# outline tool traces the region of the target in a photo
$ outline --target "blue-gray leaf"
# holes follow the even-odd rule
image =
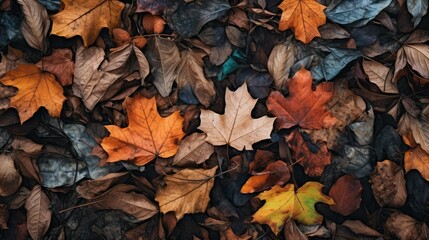
[[[412,21],[415,27],[420,23],[421,19],[424,15],[426,15],[428,8],[428,4],[429,6],[428,0],[407,0],[407,8],[408,10],[412,15],[413,16]]]
[[[59,0],[38,0],[39,3],[44,6],[47,10],[55,12],[58,12],[60,8],[61,4],[61,1]]]
[[[335,5],[330,4],[325,11],[327,18],[334,22],[341,24],[349,24],[354,23],[354,26],[362,26],[366,24],[375,17],[385,8],[393,1],[391,0],[342,0],[339,4]],[[337,2],[336,0],[332,2]]]
[[[9,12],[0,12],[0,48],[7,46],[12,39],[18,34],[20,34],[20,27],[22,19],[22,16]]]
[[[311,72],[313,76],[313,79],[318,81],[324,79],[328,80],[332,80],[347,64],[356,59],[360,57],[361,55],[360,51],[356,50],[346,49],[331,49],[331,53],[326,56],[319,64],[311,69]]]

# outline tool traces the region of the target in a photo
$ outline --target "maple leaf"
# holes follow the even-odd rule
[[[193,213],[204,212],[206,209],[210,200],[209,195],[214,183],[214,177],[217,167],[217,166],[210,169],[183,169],[175,174],[164,177],[165,187],[158,189],[155,200],[159,202],[159,206],[162,213],[166,213],[174,210],[177,220],[183,219],[184,214]]]
[[[70,38],[78,35],[82,37],[85,46],[88,46],[95,42],[102,28],[107,28],[111,30],[116,27],[119,27],[121,22],[120,19],[121,13],[125,5],[121,2],[116,0],[93,0],[89,1],[85,0],[63,0],[65,7],[62,11],[50,17],[52,18],[53,24],[51,33],[63,37]]]
[[[179,147],[177,142],[186,134],[182,131],[183,119],[178,111],[173,112],[170,116],[163,118],[158,114],[155,98],[148,99],[138,94],[135,98],[127,97],[122,105],[128,112],[129,125],[125,128],[121,128],[115,125],[107,125],[106,127],[110,133],[110,136],[103,139],[101,146],[106,150],[109,155],[106,162],[114,162],[124,160],[131,160],[137,165],[145,165],[157,156],[167,158],[175,155]]]
[[[251,112],[257,101],[257,99],[253,99],[247,91],[247,86],[245,82],[240,88],[239,87],[234,93],[227,88],[225,98],[226,105],[224,114],[220,115],[212,111],[206,110],[201,110],[201,125],[198,127],[207,134],[206,141],[216,146],[228,144],[238,150],[252,150],[252,144],[265,139],[269,139],[275,118],[270,118],[266,116],[256,119],[251,118]]]
[[[314,206],[317,202],[322,202],[331,205],[335,204],[334,203],[333,199],[325,195],[321,192],[323,185],[317,182],[307,182],[295,192],[293,184],[289,184],[283,187],[277,186],[277,185],[267,191],[260,193],[257,197],[262,200],[266,200],[266,202],[253,216],[252,222],[257,222],[261,224],[268,224],[272,230],[276,235],[280,232],[284,225],[284,223],[290,220],[294,220],[307,225],[320,224],[324,217],[317,213]]]
[[[330,101],[333,95],[333,83],[322,83],[317,86],[314,92],[311,87],[312,83],[311,73],[302,67],[289,82],[289,94],[286,98],[279,91],[273,91],[268,98],[267,103],[268,111],[277,117],[276,123],[279,128],[290,128],[297,125],[305,129],[318,129],[331,127],[335,124],[337,120],[326,107],[325,104]]]
[[[279,30],[284,31],[290,28],[294,31],[295,37],[299,40],[305,43],[309,43],[312,39],[316,37],[320,37],[320,34],[318,30],[318,27],[326,23],[326,17],[323,11],[326,7],[322,5],[315,0],[284,0],[278,7],[283,11],[279,23]]]
[[[59,117],[61,112],[62,106],[65,99],[61,85],[55,80],[55,76],[49,73],[43,72],[37,66],[30,64],[24,64],[17,67],[17,68],[6,73],[0,80],[1,84],[17,87],[18,89],[18,94],[11,98],[11,106],[17,109],[20,118],[21,124],[33,116],[34,113],[41,107],[45,107],[52,116]]]

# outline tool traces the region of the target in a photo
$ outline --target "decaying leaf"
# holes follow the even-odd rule
[[[234,92],[227,89],[225,97],[226,105],[224,114],[220,115],[212,111],[206,110],[201,110],[201,125],[198,127],[207,134],[206,141],[216,146],[227,144],[238,150],[252,150],[252,144],[265,139],[269,139],[275,118],[270,118],[266,116],[256,119],[251,118],[251,112],[257,101],[257,99],[253,99],[247,91],[247,85],[244,84]]]
[[[43,72],[37,66],[29,64],[19,65],[16,69],[8,71],[0,80],[0,82],[5,85],[13,86],[18,88],[18,94],[11,98],[11,106],[17,109],[21,123],[22,123],[31,118],[36,111],[41,107],[45,107],[52,116],[59,117],[65,97],[64,97],[62,88],[55,79],[55,76],[49,73]]]
[[[121,2],[116,0],[95,0],[91,1],[83,0],[62,0],[65,6],[63,10],[51,17],[53,24],[51,34],[53,34],[69,38],[76,36],[81,36],[86,47],[94,43],[102,28],[109,28],[109,30],[120,26],[120,15],[125,5]]]
[[[404,113],[400,120],[398,124],[399,131],[402,135],[406,135],[411,132],[416,143],[420,145],[423,150],[429,153],[429,121],[427,116],[429,116],[429,105],[427,105],[421,112],[414,116],[409,113]]]
[[[159,206],[162,213],[166,213],[172,211],[175,213],[177,220],[183,219],[184,214],[193,213],[204,212],[206,209],[210,200],[209,195],[214,183],[214,177],[217,167],[214,167],[210,169],[184,169],[172,175],[168,175],[163,179],[166,185],[158,190],[156,194],[155,200],[159,202]]]
[[[420,172],[421,176],[428,181],[429,181],[429,154],[421,148],[421,146],[415,142],[411,132],[410,132],[409,136],[405,135],[405,134],[402,136],[405,143],[406,144],[412,148],[405,152],[404,161],[404,167],[406,172],[411,171],[409,170],[415,169]]]
[[[327,148],[326,143],[321,143],[315,144],[315,148],[318,148],[317,152],[313,152],[309,147],[309,145],[314,143],[307,143],[304,139],[301,133],[300,133],[295,129],[292,133],[286,136],[288,144],[292,151],[292,157],[295,162],[303,166],[307,175],[314,177],[320,177],[323,172],[325,167],[330,164],[331,160],[331,155]]]
[[[104,176],[100,178],[93,180],[89,180],[83,181],[76,187],[76,191],[80,194],[80,196],[86,199],[92,199],[100,195],[104,192],[108,190],[112,185],[112,184],[120,182],[120,180],[124,178],[128,173],[126,172],[120,172],[118,173],[111,173]]]
[[[344,175],[337,180],[332,186],[329,192],[329,196],[335,201],[335,205],[330,206],[331,210],[339,213],[345,216],[349,215],[358,209],[359,209],[361,202],[361,198],[362,186],[359,180],[358,180],[351,175]]]
[[[180,142],[180,146],[177,153],[174,157],[172,164],[174,166],[180,167],[187,166],[195,166],[202,163],[207,160],[214,151],[214,147],[210,144],[205,141],[206,134],[200,133],[194,133],[187,137]]]
[[[426,79],[429,79],[429,45],[425,44],[410,44],[404,46],[404,50],[406,57],[407,61],[413,69],[419,73],[420,75]]]
[[[11,195],[16,192],[19,188],[21,184],[22,180],[22,178],[14,164],[14,162],[11,154],[9,153],[1,153],[0,156],[0,196],[3,197]]]
[[[303,68],[298,71],[290,81],[288,85],[290,94],[285,98],[280,92],[274,91],[271,93],[267,100],[268,111],[277,117],[276,124],[279,129],[284,128],[290,128],[297,125],[305,129],[314,129],[327,128],[333,126],[337,120],[326,107],[326,103],[331,100],[333,93],[333,83],[322,83],[317,86],[316,91],[313,91],[311,87],[312,83],[311,73]]]
[[[56,78],[62,86],[67,86],[72,84],[74,71],[75,71],[75,64],[73,60],[73,52],[69,49],[53,49],[52,54],[48,56],[42,58],[42,60],[36,65],[44,71],[50,72],[50,73],[54,74]]]
[[[32,238],[37,240],[42,239],[43,235],[47,232],[51,222],[52,213],[50,207],[50,200],[44,192],[40,185],[36,185],[32,190],[25,203],[25,207],[27,211],[27,224],[28,230]]]
[[[295,50],[296,52],[295,46],[289,41],[286,43],[282,43],[275,46],[272,50],[269,56],[267,64],[268,69],[275,82],[275,86],[278,88],[281,88],[289,77],[291,67],[292,67],[295,61]]]
[[[309,225],[322,223],[323,217],[316,212],[314,205],[318,202],[326,203],[330,205],[334,204],[334,201],[329,197],[325,195],[321,192],[323,186],[317,182],[307,182],[300,188],[295,191],[293,184],[289,184],[283,187],[275,186],[269,190],[263,192],[257,196],[262,200],[266,200],[266,202],[253,216],[253,222],[257,222],[263,224],[268,224],[274,233],[277,234],[281,231],[286,221],[295,220],[301,223]]]
[[[363,67],[370,81],[371,82],[375,84],[379,87],[381,91],[388,93],[398,93],[397,87],[396,86],[392,81],[392,75],[388,75],[390,71],[389,68],[378,62],[372,61],[368,61],[364,60],[363,63]]]
[[[278,7],[283,11],[279,23],[279,30],[283,31],[289,29],[293,30],[296,38],[301,41],[305,43],[309,43],[312,39],[316,37],[320,37],[320,34],[318,30],[318,27],[326,23],[326,17],[323,11],[326,7],[322,5],[317,1],[313,0],[283,0],[281,4]]]
[[[407,195],[404,174],[401,168],[395,163],[389,160],[386,160],[382,162],[378,162],[374,171],[371,176],[371,180],[374,196],[379,205],[382,206],[400,207],[404,205]]]
[[[395,236],[399,239],[407,239],[420,240],[424,240],[429,238],[429,229],[425,222],[419,222],[415,219],[407,215],[397,212],[390,215],[386,222],[386,229],[391,235]]]
[[[125,99],[123,106],[128,112],[129,125],[125,128],[121,128],[115,125],[107,125],[106,127],[110,133],[110,136],[103,139],[101,146],[106,150],[109,155],[107,162],[114,162],[124,160],[129,160],[138,165],[144,165],[151,161],[157,156],[165,158],[175,155],[179,147],[177,142],[186,134],[182,131],[183,119],[178,111],[163,119],[157,111],[156,101],[155,98],[147,99],[140,95],[133,97],[129,97]]]

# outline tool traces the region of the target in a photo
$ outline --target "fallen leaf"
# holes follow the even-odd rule
[[[386,222],[386,229],[391,235],[395,236],[399,239],[407,239],[420,240],[424,240],[429,238],[429,229],[425,222],[420,222],[409,216],[399,212],[395,212],[389,216]]]
[[[398,91],[397,87],[392,80],[392,75],[389,76],[389,73],[390,69],[382,64],[378,62],[374,61],[370,61],[364,60],[363,63],[363,67],[365,71],[366,74],[368,75],[369,81],[377,85],[380,89],[382,91],[386,93],[398,93]]]
[[[214,167],[210,169],[184,169],[172,175],[168,175],[164,177],[165,186],[159,189],[156,194],[155,200],[159,202],[159,206],[162,213],[167,213],[171,211],[175,213],[177,220],[183,219],[184,214],[193,213],[205,212],[206,209],[210,200],[209,195],[214,183],[214,177],[217,167]]]
[[[73,74],[75,70],[75,65],[73,59],[73,52],[69,49],[53,49],[52,54],[48,56],[43,57],[42,60],[37,63],[37,66],[43,70],[54,74],[56,78],[62,86],[67,86],[72,84],[73,80]]]
[[[294,239],[295,240],[308,240],[308,237],[301,231],[293,220],[290,220],[285,222],[284,231],[284,235],[286,239],[290,240]]]
[[[402,136],[404,143],[411,147],[411,149],[410,149],[405,152],[404,161],[404,167],[406,171],[407,172],[408,172],[413,169],[415,169],[420,172],[421,175],[425,180],[429,181],[429,154],[421,148],[421,146],[415,142],[411,131],[408,136],[404,134]]]
[[[9,211],[7,206],[3,204],[0,204],[0,229],[3,230],[7,230],[8,228],[8,223],[7,225],[9,218]]]
[[[115,162],[123,160],[128,160],[132,161],[137,165],[144,165],[151,161],[157,156],[167,158],[175,155],[179,147],[178,142],[185,134],[182,130],[183,119],[178,111],[176,111],[166,118],[162,118],[157,111],[156,101],[155,98],[147,99],[140,95],[138,95],[133,98],[127,97],[124,102],[122,107],[128,111],[129,126],[125,128],[121,128],[115,125],[107,125],[106,127],[110,133],[110,136],[103,139],[101,145],[107,152],[109,156],[106,161],[109,162]]]
[[[322,5],[317,1],[313,0],[283,0],[281,4],[278,7],[283,11],[279,23],[279,30],[284,31],[288,29],[292,29],[297,39],[305,43],[309,43],[312,39],[316,37],[320,37],[320,34],[318,30],[318,27],[326,23],[326,17],[323,11],[326,7]]]
[[[370,182],[372,185],[374,196],[378,204],[383,207],[385,206],[396,207],[402,207],[406,201],[407,195],[404,174],[401,167],[400,167],[395,163],[389,160],[385,160],[382,162],[377,162],[375,169],[371,176]]]
[[[314,144],[305,141],[301,133],[300,133],[295,129],[292,133],[286,136],[286,139],[290,148],[292,151],[292,157],[295,162],[303,166],[306,174],[312,177],[320,177],[323,172],[325,167],[331,163],[331,155],[327,148],[326,144],[322,143],[316,144],[317,152],[313,152],[309,147],[309,144]]]
[[[272,230],[277,235],[282,230],[284,223],[290,220],[294,220],[307,225],[320,224],[324,218],[316,212],[314,205],[318,202],[322,202],[331,205],[335,202],[329,197],[325,195],[321,192],[323,185],[317,182],[307,182],[295,192],[294,184],[289,184],[283,187],[277,186],[277,185],[267,191],[260,193],[257,197],[262,200],[266,200],[265,204],[254,214],[252,222],[257,222],[261,224],[268,224]]]
[[[293,65],[295,61],[295,54],[296,50],[295,46],[289,41],[286,43],[282,43],[275,46],[272,50],[269,56],[267,64],[268,70],[274,80],[276,88],[282,88],[288,78],[289,78],[290,70]]]
[[[361,202],[361,198],[362,186],[359,180],[355,178],[351,175],[344,175],[337,180],[332,186],[329,192],[329,196],[335,201],[335,205],[331,205],[330,208],[333,211],[342,214],[343,216],[347,216],[359,209]]]
[[[161,14],[163,11],[166,5],[166,0],[138,0],[136,1],[137,7],[136,11],[137,13],[144,12],[148,12],[152,14],[153,15]]]
[[[369,236],[374,237],[382,237],[383,235],[377,231],[367,226],[360,221],[358,220],[347,220],[341,225],[345,226],[350,229],[353,233],[361,235]]]
[[[411,19],[415,28],[420,22],[422,17],[425,16],[428,10],[428,1],[422,0],[407,0],[406,3],[408,11],[412,14],[413,18]]]
[[[21,25],[20,29],[26,41],[30,46],[43,52],[47,51],[47,36],[49,32],[50,28],[50,21],[46,10],[38,1],[28,0],[16,0],[20,4],[24,16],[24,20]]]
[[[74,1],[76,0],[63,0],[64,5],[65,5],[63,10],[56,14],[51,16],[53,22],[51,34],[69,38],[76,36],[82,36],[84,46],[87,47],[95,42],[102,28],[107,28],[111,31],[114,27],[120,27],[120,16],[125,4],[116,0],[96,0],[92,1],[82,0]]]
[[[154,84],[162,96],[165,97],[169,96],[172,89],[173,84],[177,77],[177,73],[176,68],[180,64],[181,60],[179,51],[174,41],[169,39],[156,36],[151,39],[147,48],[146,53],[149,63],[151,67],[151,71],[155,79]]]
[[[41,107],[45,107],[52,116],[59,117],[65,97],[64,97],[62,88],[55,79],[55,76],[49,73],[43,72],[35,65],[28,64],[24,65],[19,65],[17,68],[6,73],[0,80],[2,84],[13,86],[18,88],[18,94],[11,98],[11,106],[17,109],[20,118],[21,124],[33,116],[34,113]]]
[[[0,196],[3,197],[9,196],[16,192],[19,188],[21,184],[22,180],[22,178],[14,164],[13,157],[12,159],[12,154],[8,153],[1,153],[0,156]]]
[[[214,147],[210,144],[205,141],[206,134],[200,133],[193,133],[192,135],[188,136],[182,140],[179,144],[180,146],[177,153],[174,157],[172,164],[174,166],[180,167],[189,166],[195,166],[202,163],[206,161],[214,151]]]
[[[203,55],[196,52],[192,50],[186,50],[181,52],[181,61],[177,68],[177,81],[179,90],[189,83],[193,91],[199,102],[206,107],[208,107],[215,97],[216,93],[213,82],[205,77],[203,68],[204,64],[202,59]]]
[[[225,97],[226,106],[224,115],[220,115],[212,111],[206,110],[201,110],[201,124],[198,128],[207,134],[206,141],[216,146],[227,144],[238,150],[252,150],[252,144],[265,139],[269,139],[275,118],[270,118],[266,116],[256,119],[251,118],[251,112],[257,101],[257,99],[253,99],[247,91],[247,85],[244,84],[234,92],[227,89]]]
[[[133,191],[137,188],[131,185],[119,184],[112,188],[107,192],[93,199],[90,203],[93,203],[94,206],[100,209],[114,209],[123,211],[130,215],[134,216],[138,221],[143,221],[148,219],[152,217],[159,212],[157,206],[153,203],[143,194],[137,193]]]
[[[291,173],[286,163],[279,160],[274,162],[269,163],[265,169],[260,172],[255,172],[246,182],[241,189],[240,192],[245,194],[250,193],[259,192],[270,188],[276,185],[282,185],[289,181]]]
[[[423,78],[428,79],[429,79],[429,46],[426,44],[408,44],[403,47],[406,57],[407,62],[409,63],[413,70],[417,71]]]
[[[32,238],[36,240],[42,239],[42,238],[47,231],[50,225],[51,221],[52,213],[50,207],[50,201],[49,199],[42,189],[40,185],[33,186],[33,188],[25,203],[25,207],[27,211],[27,224],[28,230]]]
[[[142,22],[143,27],[146,32],[150,34],[155,33],[155,34],[159,34],[163,32],[166,22],[162,17],[154,15],[149,14],[145,14],[143,17]]]
[[[324,128],[316,130],[305,130],[305,132],[309,133],[311,138],[313,142],[326,142],[328,149],[333,149],[335,145],[339,143],[340,138],[345,131],[347,126],[357,120],[362,116],[366,114],[365,112],[366,106],[365,101],[359,96],[355,94],[350,90],[348,86],[347,81],[336,81],[334,84],[334,93],[332,99],[326,104],[328,108],[332,114],[337,120],[333,126],[329,128]]]
[[[76,192],[80,194],[80,196],[86,199],[93,199],[100,195],[104,192],[108,190],[112,185],[117,183],[124,179],[127,174],[128,176],[128,172],[121,172],[117,173],[110,173],[100,178],[93,180],[88,180],[80,182],[78,186],[76,188]]]
[[[429,113],[429,105],[427,105],[418,116],[413,116],[408,113],[404,113],[399,121],[398,125],[399,133],[403,135],[407,135],[411,132],[416,143],[420,145],[423,150],[429,153],[429,123],[428,119]]]
[[[331,100],[333,93],[333,83],[322,83],[317,86],[314,92],[311,87],[312,81],[311,73],[303,68],[294,75],[288,84],[290,94],[285,98],[280,92],[274,91],[271,93],[267,100],[268,111],[277,117],[276,123],[279,129],[284,128],[290,128],[297,125],[305,129],[313,129],[328,128],[333,126],[337,120],[326,107],[326,103]]]
[[[244,48],[246,45],[246,32],[244,32],[233,26],[228,26],[225,28],[225,32],[227,37],[232,45],[233,45],[240,48]]]

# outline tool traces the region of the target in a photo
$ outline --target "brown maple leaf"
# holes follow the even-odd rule
[[[135,98],[127,97],[123,104],[128,113],[129,125],[125,128],[121,128],[115,125],[110,125],[106,126],[111,135],[103,139],[101,146],[106,150],[109,155],[107,162],[114,162],[124,160],[131,160],[137,165],[145,165],[157,156],[167,158],[175,155],[179,147],[178,142],[185,134],[182,130],[183,119],[180,115],[179,111],[176,111],[166,118],[162,118],[157,111],[156,101],[155,98],[148,99],[138,94]]]
[[[318,129],[331,127],[335,124],[337,120],[326,107],[326,103],[329,102],[333,95],[333,83],[322,83],[317,86],[315,91],[312,90],[312,77],[310,72],[302,67],[289,82],[289,94],[286,98],[279,91],[272,91],[267,100],[268,111],[277,117],[276,123],[279,129],[284,128],[290,128],[297,125],[305,129]]]

